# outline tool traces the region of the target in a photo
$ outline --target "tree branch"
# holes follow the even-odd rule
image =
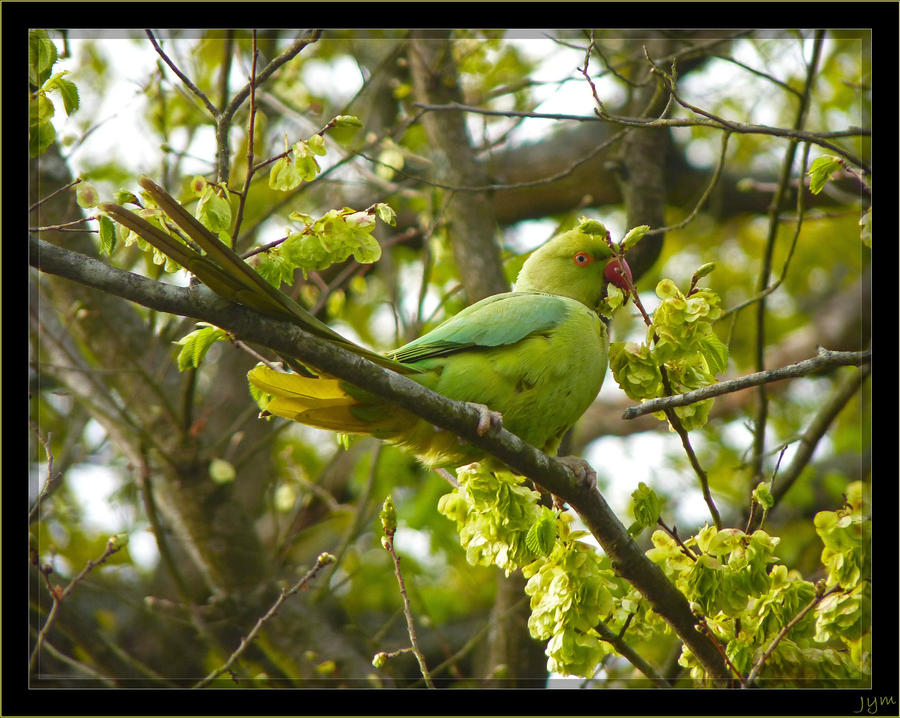
[[[626,409],[622,415],[623,419],[629,420],[669,408],[680,407],[725,394],[764,384],[802,376],[824,369],[840,366],[858,366],[871,361],[871,350],[859,352],[849,352],[831,351],[820,347],[818,356],[784,367],[758,372],[677,395],[662,397],[646,401],[640,405]]]
[[[105,264],[29,236],[29,262],[43,272],[59,275],[157,310],[210,322],[247,340],[258,343],[318,367],[326,368],[329,373],[366,389],[459,436],[506,463],[512,470],[530,477],[566,502],[578,513],[611,560],[614,570],[632,583],[646,597],[655,611],[662,615],[704,665],[714,681],[727,682],[729,673],[712,641],[696,629],[696,620],[686,599],[665,576],[660,568],[648,559],[594,486],[580,485],[560,461],[553,459],[502,428],[480,436],[477,430],[479,416],[476,409],[433,392],[410,379],[380,367],[316,337],[287,322],[276,320],[218,297],[202,285],[185,288],[169,286]]]

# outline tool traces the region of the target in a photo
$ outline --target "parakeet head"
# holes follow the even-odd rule
[[[558,235],[539,248],[526,260],[515,282],[515,290],[551,293],[576,299],[592,309],[597,307],[604,295],[606,282],[627,290],[626,278],[631,279],[630,269],[624,259],[615,257],[607,239],[608,234],[600,223],[590,220],[580,224],[577,228]]]

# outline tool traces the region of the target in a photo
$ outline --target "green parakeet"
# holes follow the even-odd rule
[[[261,278],[259,274],[151,180],[141,177],[140,185],[203,252],[176,240],[135,213],[114,204],[99,205],[102,210],[193,273],[217,294],[265,313],[285,318],[314,334],[400,373],[451,399],[477,404],[492,419],[499,413],[505,428],[545,452],[554,455],[563,436],[598,395],[606,370],[608,343],[606,325],[596,311],[610,283],[627,290],[632,281],[626,261],[612,253],[605,229],[596,222],[587,222],[550,240],[525,260],[512,292],[491,296],[471,305],[426,334],[384,356],[348,341]],[[351,383],[322,374],[315,376],[280,372],[261,364],[248,373],[249,382],[265,395],[263,403],[267,413],[337,432],[369,434],[407,448],[430,467],[456,467],[482,458],[482,452],[459,438]]]
[[[619,274],[627,264],[613,257],[604,234],[591,234],[575,229],[553,238],[527,258],[511,292],[491,296],[473,304],[419,338],[385,355],[411,368],[409,378],[451,399],[483,405],[501,414],[503,427],[545,452],[555,454],[563,436],[594,400],[601,386],[607,367],[607,327],[595,310],[605,292],[605,279],[624,286]],[[369,434],[407,448],[429,466],[457,466],[480,459],[480,452],[451,433],[340,379],[281,373],[261,364],[249,373],[250,383],[272,398],[265,408],[269,413],[337,432]]]

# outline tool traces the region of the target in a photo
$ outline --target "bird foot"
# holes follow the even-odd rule
[[[588,488],[595,488],[597,478],[596,473],[591,466],[585,459],[575,456],[564,456],[562,457],[557,457],[558,461],[564,464],[572,473],[578,483]]]
[[[472,402],[466,402],[467,405],[477,410],[479,414],[479,418],[476,430],[479,436],[483,436],[490,431],[499,430],[502,426],[502,414],[492,410],[483,404]]]

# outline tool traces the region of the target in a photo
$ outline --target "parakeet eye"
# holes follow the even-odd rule
[[[582,266],[586,266],[592,262],[592,257],[588,253],[583,251],[579,251],[573,255],[573,260],[576,265]]]

